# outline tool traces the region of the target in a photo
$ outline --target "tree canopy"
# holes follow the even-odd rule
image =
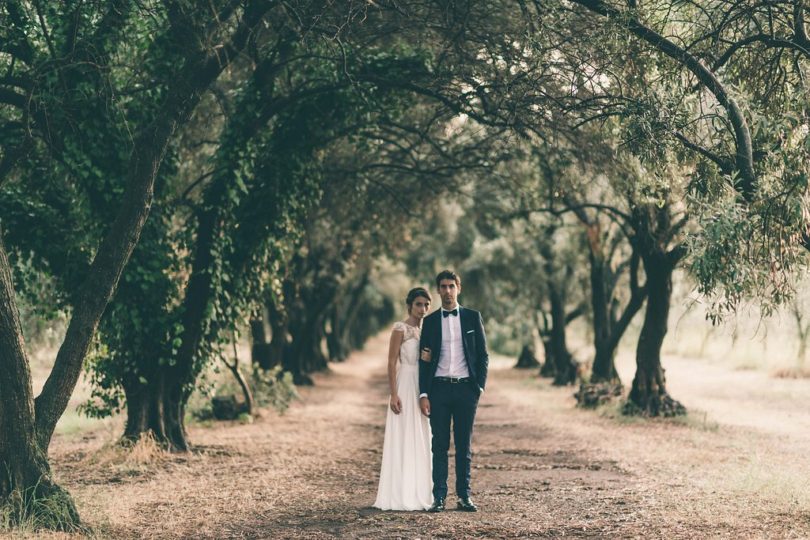
[[[623,391],[613,360],[636,315],[643,312],[636,350],[636,373],[625,402],[627,414],[678,415],[686,410],[667,390],[661,358],[677,271],[684,270],[710,305],[713,323],[753,298],[769,313],[790,300],[807,266],[810,236],[806,70],[810,50],[802,2],[549,0],[338,2],[257,0],[62,2],[8,0],[0,9],[0,395],[0,462],[10,473],[0,476],[0,500],[57,501],[34,506],[45,527],[73,529],[81,524],[72,498],[54,482],[47,456],[51,437],[84,370],[93,389],[83,412],[97,417],[126,413],[125,442],[149,435],[173,452],[190,449],[185,426],[189,398],[241,333],[250,337],[256,381],[285,370],[296,384],[312,384],[308,375],[345,359],[401,312],[404,281],[427,285],[438,270],[453,266],[464,275],[465,295],[486,314],[494,348],[513,353],[536,339],[544,345],[544,373],[560,385],[581,382],[580,403],[587,406]],[[29,358],[44,321],[60,320],[64,334],[42,392],[34,396]],[[574,357],[567,340],[574,321],[588,332],[592,349],[585,358]]]

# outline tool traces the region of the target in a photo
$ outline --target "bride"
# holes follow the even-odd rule
[[[429,311],[431,296],[425,288],[414,288],[407,294],[408,319],[394,323],[389,345],[388,362],[388,377],[390,389],[390,399],[386,422],[381,470],[377,495],[374,507],[384,510],[426,510],[432,506],[431,433],[428,418],[421,414],[418,402],[419,387],[418,382],[418,354],[422,320]]]

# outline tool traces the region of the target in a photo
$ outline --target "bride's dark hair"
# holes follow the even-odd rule
[[[417,287],[410,290],[406,298],[406,303],[409,309],[411,308],[414,301],[419,297],[426,298],[429,302],[433,302],[429,292],[425,288]]]

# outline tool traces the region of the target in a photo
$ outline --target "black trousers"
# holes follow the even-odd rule
[[[474,382],[456,383],[433,381],[429,397],[431,409],[430,420],[432,434],[433,492],[434,498],[443,498],[447,497],[448,457],[450,442],[451,421],[456,455],[455,459],[456,473],[456,494],[460,497],[470,496],[471,446],[473,427],[480,391]]]

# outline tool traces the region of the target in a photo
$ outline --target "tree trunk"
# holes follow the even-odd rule
[[[637,368],[625,410],[626,414],[640,414],[648,416],[673,416],[685,414],[686,410],[680,403],[671,398],[666,390],[664,369],[661,364],[661,350],[668,328],[668,320],[672,290],[672,276],[674,265],[665,253],[658,252],[654,254],[647,254],[643,257],[647,283],[647,305],[644,321],[638,343],[636,356]]]
[[[640,286],[638,282],[638,275],[640,258],[635,246],[629,262],[629,272],[631,296],[619,318],[616,313],[617,304],[613,298],[616,281],[616,275],[610,281],[605,274],[607,270],[602,262],[597,261],[595,273],[592,266],[592,303],[594,314],[594,334],[595,356],[592,371],[591,383],[607,383],[611,385],[621,385],[615,366],[615,357],[618,346],[630,323],[643,305],[647,292],[646,286]],[[593,281],[598,279],[602,285],[594,284]]]
[[[76,531],[82,529],[77,508],[69,493],[54,482],[46,455],[38,448],[33,431],[21,437],[5,427],[11,420],[12,424],[16,419],[11,411],[6,411],[5,418],[0,421],[0,433],[4,440],[0,450],[0,462],[3,466],[3,473],[0,479],[0,504],[8,514],[10,525],[26,524],[38,528],[66,531]]]
[[[609,402],[623,393],[623,386],[615,367],[615,356],[620,341],[632,319],[643,304],[647,289],[638,285],[639,256],[634,247],[629,263],[629,269],[631,296],[621,316],[617,316],[618,302],[614,297],[614,293],[620,272],[613,273],[603,255],[599,242],[594,241],[594,229],[589,229],[590,258],[591,302],[593,315],[592,326],[594,330],[594,345],[595,353],[590,380],[586,383],[583,382],[575,396],[579,407],[592,408]]]
[[[325,338],[324,322],[328,312],[332,308],[337,291],[337,281],[333,279],[317,281],[310,287],[295,286],[291,284],[288,288],[289,294],[285,293],[285,301],[290,302],[287,306],[290,318],[288,329],[291,338],[291,343],[288,352],[291,356],[287,360],[287,364],[295,364],[295,370],[291,370],[295,379],[296,373],[305,384],[311,384],[311,379],[302,377],[300,375],[328,369],[328,359],[321,348]],[[309,262],[300,258],[299,262]],[[320,264],[320,260],[314,264]]]
[[[367,271],[353,288],[347,302],[344,300],[346,307],[340,312],[336,327],[337,328],[336,339],[340,352],[344,360],[354,350],[353,341],[351,337],[364,304],[362,300],[367,286],[369,282],[369,274]]]
[[[253,415],[254,409],[254,399],[248,383],[244,376],[239,368],[238,363],[228,366],[238,383],[243,394],[244,406],[244,412],[250,415]]]
[[[301,386],[310,386],[314,384],[314,380],[306,374],[297,350],[291,343],[285,345],[282,357],[282,364],[283,370],[291,373],[293,378],[293,384]]]
[[[123,438],[125,442],[133,443],[143,436],[152,436],[161,447],[173,452],[183,452],[189,450],[184,422],[185,410],[185,401],[178,389],[178,384],[167,370],[156,371],[144,384],[140,380],[128,381],[124,386],[127,408],[127,419]]]
[[[232,338],[233,353],[234,355],[233,364],[226,364],[236,379],[243,393],[244,407],[246,413],[253,416],[254,408],[254,401],[252,392],[247,381],[239,368],[239,360],[236,336],[234,331]]]
[[[147,215],[152,196],[152,188],[163,155],[177,127],[189,118],[204,93],[246,45],[270,6],[251,2],[245,8],[242,19],[234,30],[230,41],[219,52],[200,47],[193,43],[187,43],[189,53],[186,64],[173,80],[162,112],[157,114],[155,122],[135,144],[130,173],[142,183],[150,179],[136,206],[124,194],[124,207],[131,206],[142,210],[141,221],[134,234],[130,230],[122,235],[131,245],[126,256],[130,255]],[[158,396],[151,400],[137,399],[131,416],[129,410],[125,438],[132,440],[146,433],[164,433],[166,445],[175,450],[183,451],[188,449],[184,425],[185,406],[190,395],[194,360],[202,333],[196,322],[200,316],[199,311],[207,306],[207,296],[202,296],[211,282],[192,273],[183,306],[183,327],[182,342],[173,366],[158,366],[158,371],[166,371],[153,379],[155,384],[160,383]],[[205,212],[201,219],[211,228],[215,228],[218,215]],[[60,349],[56,365],[43,390],[44,396],[52,378],[62,375],[57,369],[62,353]],[[89,339],[80,358],[73,385],[81,369],[81,362],[89,344]],[[102,245],[96,258],[100,259],[111,232]],[[71,326],[64,343],[71,341]],[[128,395],[139,392],[130,386]],[[189,39],[196,40],[202,37],[189,35]],[[118,237],[118,244],[129,245]],[[63,397],[65,406],[70,395]],[[116,282],[123,268],[121,263]],[[39,397],[36,410],[39,416]],[[148,381],[147,388],[153,388]]]
[[[594,332],[594,341],[595,355],[592,368],[591,383],[600,383],[604,382],[611,383],[620,382],[614,363],[616,347],[611,345],[611,335],[610,294],[608,290],[605,261],[600,252],[595,254],[592,248],[589,254],[592,316],[592,324]]]
[[[329,360],[336,362],[341,362],[348,357],[348,351],[344,350],[339,337],[341,324],[339,312],[339,307],[336,303],[329,312],[324,321],[324,334],[326,337],[326,341]]]
[[[543,358],[543,362],[540,368],[539,376],[549,378],[554,377],[555,372],[554,367],[553,353],[551,348],[550,335],[550,330],[548,316],[545,311],[539,311],[542,321],[542,326],[536,311],[534,317],[535,326],[542,345],[544,354]]]
[[[615,362],[616,348],[607,346],[605,342],[601,342],[598,348],[596,348],[593,365],[591,379],[591,383],[601,383],[622,384],[615,366]]]
[[[566,301],[565,278],[561,276],[555,265],[555,253],[551,242],[557,225],[551,225],[546,228],[545,238],[539,242],[539,250],[544,260],[544,268],[547,287],[547,294],[550,305],[550,311],[551,325],[549,333],[548,347],[544,344],[546,351],[545,363],[541,372],[541,376],[549,372],[549,364],[553,365],[554,378],[553,385],[564,385],[573,384],[577,377],[577,366],[567,348],[566,337],[566,326],[574,317],[569,318],[566,313]]]
[[[285,356],[288,345],[289,336],[288,327],[288,319],[286,314],[283,310],[283,308],[279,308],[273,304],[268,302],[266,305],[268,316],[268,320],[271,330],[271,340],[269,346],[270,365],[274,366],[282,363]]]
[[[30,366],[26,352],[13,285],[10,265],[4,247],[0,230],[0,397],[0,493],[0,505],[7,505],[11,524],[18,524],[32,519],[35,526],[63,530],[72,530],[78,528],[80,522],[77,510],[69,494],[53,482],[45,450],[41,446],[37,432]]]
[[[554,365],[555,375],[553,385],[564,385],[573,384],[577,377],[577,366],[567,348],[566,337],[566,330],[567,320],[565,310],[565,298],[562,292],[550,283],[549,297],[551,306],[551,316],[552,324],[551,329],[550,344]]]
[[[298,362],[300,372],[305,373],[310,373],[327,369],[328,367],[328,360],[323,353],[321,346],[324,337],[319,315],[316,313],[309,313],[301,320],[297,321],[297,324],[291,326],[291,334],[293,338],[291,349]]]
[[[534,347],[528,344],[524,345],[520,354],[517,362],[514,367],[517,369],[521,369],[536,368],[540,365],[535,355],[534,351]]]
[[[264,370],[268,370],[274,367],[273,359],[271,353],[270,343],[268,343],[265,327],[265,316],[258,316],[251,319],[249,323],[251,342],[251,362],[255,369],[256,366]],[[262,312],[266,311],[263,307]]]
[[[181,321],[183,330],[180,337],[181,343],[174,358],[174,366],[164,366],[162,370],[175,374],[170,378],[177,389],[166,389],[169,393],[179,395],[180,407],[184,408],[191,392],[190,388],[196,380],[200,363],[197,357],[206,334],[206,325],[215,295],[215,275],[217,244],[223,225],[231,178],[229,170],[217,176],[205,192],[202,209],[199,213],[197,232],[193,250],[191,274],[185,292],[181,309]],[[183,434],[183,445],[177,445],[178,441],[167,440],[168,445],[178,450],[186,450],[188,447]],[[173,428],[178,430],[183,426],[181,422]],[[228,151],[235,152],[239,149],[229,147]]]
[[[539,375],[542,377],[551,378],[555,376],[556,372],[556,367],[550,336],[542,336],[542,343],[544,351],[544,361],[541,367]]]

